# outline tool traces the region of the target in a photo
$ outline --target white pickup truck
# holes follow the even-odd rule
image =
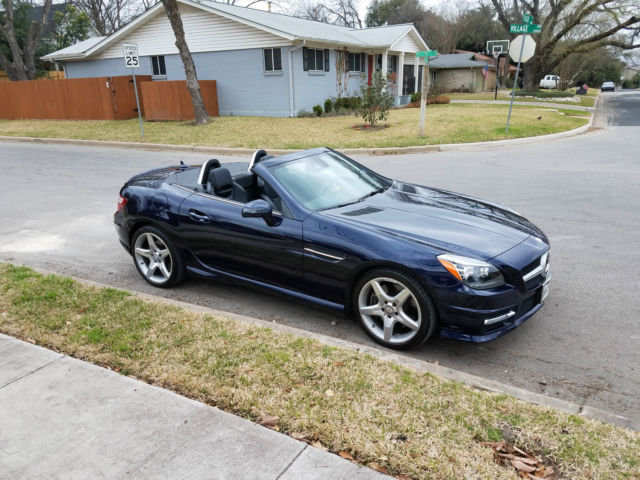
[[[556,75],[547,75],[542,79],[541,79],[539,84],[539,88],[550,88],[557,89],[560,81],[560,78]]]

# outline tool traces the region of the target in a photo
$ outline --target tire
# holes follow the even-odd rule
[[[409,275],[397,270],[384,268],[370,271],[358,280],[354,289],[352,304],[353,314],[360,322],[365,332],[376,342],[386,347],[399,350],[405,350],[421,345],[435,332],[437,321],[435,306],[429,295],[421,285]]]
[[[142,277],[150,284],[156,287],[165,288],[176,285],[183,280],[185,272],[184,262],[175,245],[163,231],[151,226],[145,226],[136,231],[131,243],[131,252],[136,268]]]

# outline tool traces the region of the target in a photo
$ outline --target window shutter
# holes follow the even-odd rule
[[[304,71],[308,71],[309,70],[308,55],[308,49],[307,47],[303,47],[303,69]]]
[[[363,53],[361,53],[361,59],[360,70],[361,72],[365,72],[366,71],[365,64],[365,54]]]
[[[345,71],[345,72],[349,72],[350,70],[350,62],[351,54],[346,52],[338,52],[341,56],[342,59],[344,59]]]
[[[324,51],[324,69],[327,73],[328,72],[330,71],[329,64],[329,51],[330,50],[326,49]]]

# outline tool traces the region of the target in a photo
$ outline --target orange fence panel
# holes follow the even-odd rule
[[[195,118],[192,102],[186,86],[186,81],[155,81],[141,83],[142,95],[144,102],[144,110],[146,121],[179,121],[190,120]],[[211,116],[219,116],[216,80],[200,80],[199,83],[207,113]]]
[[[133,118],[137,115],[133,85],[129,76],[122,77],[104,77],[62,80],[53,82],[48,80],[38,80],[0,83],[0,118],[9,119],[35,119],[108,120]],[[150,76],[137,77],[139,93],[140,83],[151,80]]]

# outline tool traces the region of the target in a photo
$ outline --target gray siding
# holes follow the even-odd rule
[[[249,116],[289,116],[290,108],[289,100],[288,47],[282,47],[282,73],[266,74],[263,70],[263,49],[254,49],[198,53],[193,54],[199,80],[217,80],[218,98],[220,115]],[[293,52],[294,102],[294,114],[303,109],[310,111],[315,104],[323,105],[325,99],[337,96],[337,90],[335,60],[335,51],[330,51],[330,72],[307,72],[303,70],[302,48]],[[132,69],[126,69],[122,58],[67,62],[65,66],[67,78],[77,78],[130,75]],[[179,55],[165,55],[167,80],[185,80],[184,69]],[[135,73],[139,75],[152,75],[150,56],[140,57],[141,65]],[[361,81],[358,75],[349,76],[347,95],[358,94]]]

